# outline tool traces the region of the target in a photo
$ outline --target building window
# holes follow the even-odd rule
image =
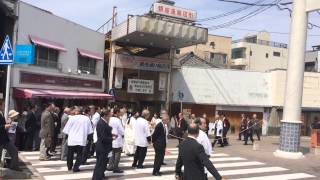
[[[54,49],[50,49],[45,47],[40,46],[36,46],[35,51],[35,65],[38,66],[52,68],[57,68],[58,66],[58,51]]]
[[[96,62],[97,60],[87,57],[81,56],[79,54],[78,65],[78,69],[82,72],[80,73],[89,74],[96,74]]]
[[[180,54],[180,49],[177,49],[176,52],[176,54]]]
[[[210,53],[210,62],[216,64],[227,64],[227,54],[221,53]]]
[[[268,52],[267,54],[266,52],[266,58],[270,57],[269,56]]]
[[[252,56],[252,51],[250,51],[250,56]]]
[[[281,53],[279,52],[274,51],[273,54],[273,56],[280,57],[281,55]]]
[[[213,49],[215,49],[215,42],[210,42],[210,47]]]
[[[245,58],[246,58],[246,48],[234,48],[236,49],[232,49],[232,59]]]

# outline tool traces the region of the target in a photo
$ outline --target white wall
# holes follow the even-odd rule
[[[261,72],[254,72],[220,69],[207,69],[188,67],[182,67],[182,68],[173,72],[172,91],[173,97],[173,101],[178,102],[178,91],[182,91],[184,94],[184,102],[190,103],[201,104],[227,105],[242,106],[271,106],[271,86],[269,74]]]
[[[78,68],[78,53],[77,48],[83,49],[98,53],[103,57],[104,55],[104,43],[105,39],[104,34],[99,33],[67,20],[33,6],[20,1],[19,6],[18,32],[17,43],[20,44],[32,44],[28,35],[34,35],[38,37],[63,44],[67,50],[66,52],[59,52],[59,63],[61,63],[63,68],[61,72],[56,69],[45,68],[28,65],[14,65],[13,72],[13,87],[23,87],[27,86],[19,83],[19,70],[43,73],[53,75],[60,75],[85,79],[99,80],[103,80],[103,68],[104,60],[97,60],[96,69],[96,75],[84,75],[68,74],[68,69],[70,68],[75,72]],[[54,88],[70,90],[70,88],[60,87],[51,87]],[[80,88],[82,90],[87,90],[84,88]],[[37,88],[37,86],[33,86],[31,87]],[[79,88],[73,88],[78,90]]]

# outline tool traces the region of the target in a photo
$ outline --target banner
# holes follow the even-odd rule
[[[159,73],[159,91],[164,91],[166,88],[167,78],[167,74],[165,73]]]
[[[120,89],[122,88],[123,76],[123,69],[116,69],[115,80],[115,88]]]
[[[128,79],[128,87],[127,92],[130,93],[148,94],[153,94],[154,92],[154,81],[152,80],[133,79]]]
[[[16,64],[34,64],[35,48],[33,45],[16,45],[15,59],[14,62]]]

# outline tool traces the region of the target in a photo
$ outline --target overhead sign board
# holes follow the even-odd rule
[[[7,34],[6,36],[0,51],[0,64],[11,64],[13,63],[14,55],[13,57],[13,52],[9,37]]]
[[[16,64],[34,64],[34,59],[35,49],[33,45],[16,45],[15,59],[14,62]]]
[[[163,15],[172,17],[176,18],[183,19],[190,21],[196,21],[197,17],[197,15],[196,11],[183,8],[169,5],[160,3],[154,3],[153,6],[153,13]]]
[[[132,93],[147,94],[153,94],[154,92],[154,81],[152,80],[133,79],[132,79],[128,79],[128,90],[127,88],[128,93]]]

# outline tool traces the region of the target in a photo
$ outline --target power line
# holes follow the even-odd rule
[[[230,21],[216,26],[212,26],[208,28],[213,30],[222,28],[234,25],[235,24],[242,22],[251,18],[273,7],[274,6],[262,6],[264,7],[259,7],[259,8],[251,12],[246,15],[236,19]],[[276,4],[280,2],[282,0],[274,0],[276,1],[271,2]]]
[[[285,5],[283,6],[293,4],[293,2],[279,3],[278,4],[274,3],[260,4],[253,3],[243,2],[232,0],[219,0],[217,1],[227,2],[240,4],[254,6],[270,6]]]
[[[238,13],[250,8],[254,6],[244,6],[246,7],[239,8],[229,12],[218,15],[211,17],[200,19],[196,20],[199,22],[208,21],[216,19],[223,17],[224,17]],[[253,3],[254,4],[256,5],[263,2],[266,0],[260,0]]]

